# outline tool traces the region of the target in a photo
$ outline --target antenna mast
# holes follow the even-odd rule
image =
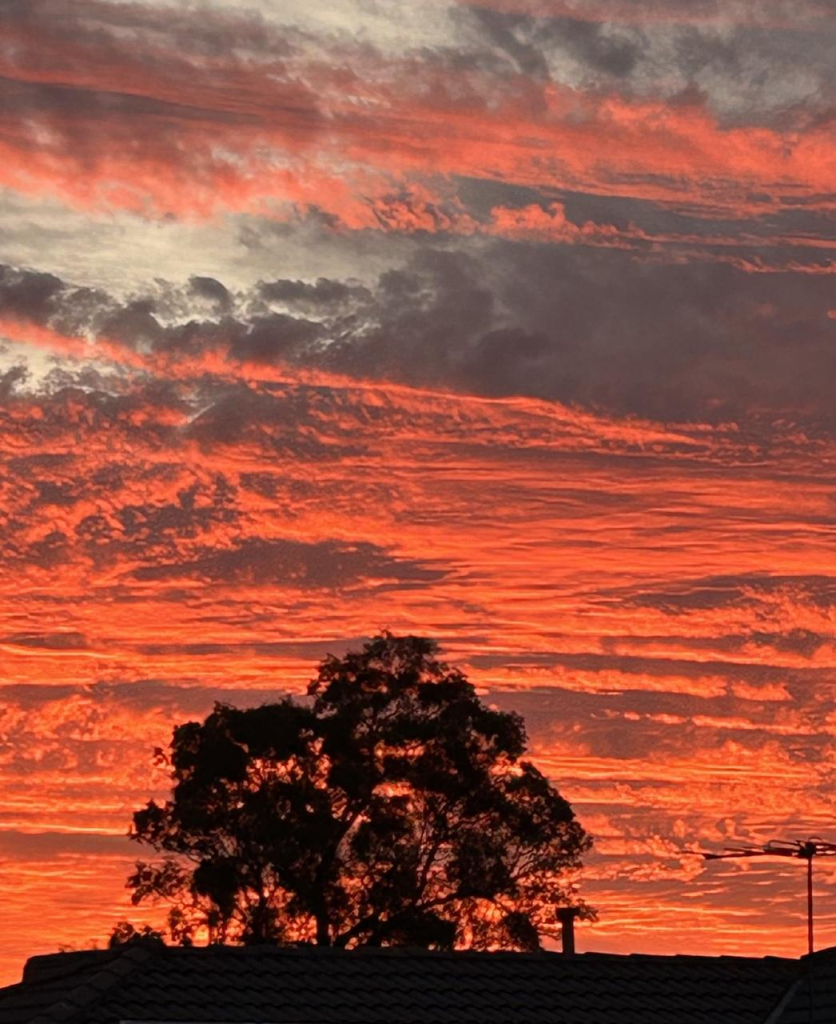
[[[828,843],[817,837],[812,837],[806,840],[771,840],[760,846],[751,846],[745,845],[728,847],[721,853],[700,853],[705,860],[712,860],[769,856],[788,857],[805,860],[807,864],[807,923],[808,953],[812,954],[814,950],[814,937],[813,924],[814,918],[813,895],[813,858],[819,856],[836,856],[836,844]]]

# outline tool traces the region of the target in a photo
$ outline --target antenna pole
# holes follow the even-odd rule
[[[805,841],[799,840],[771,840],[760,846],[746,845],[727,847],[720,853],[696,851],[706,860],[712,860],[732,858],[746,858],[759,856],[788,857],[805,860],[807,864],[807,926],[808,954],[812,955],[814,951],[814,910],[813,887],[813,858],[817,856],[836,856],[836,843],[826,842],[818,837],[811,837]]]

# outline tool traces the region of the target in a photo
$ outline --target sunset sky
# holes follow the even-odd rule
[[[140,850],[124,838],[132,810],[167,787],[151,756],[177,722],[204,716],[216,699],[249,706],[302,690],[326,652],[341,653],[383,628],[433,636],[492,704],[524,714],[533,753],[596,839],[582,884],[601,921],[578,928],[580,950],[800,955],[806,948],[803,865],[790,861],[705,863],[691,852],[771,838],[836,837],[836,8],[818,0],[0,0],[0,984],[17,980],[25,956],[104,939],[118,918],[159,921],[159,913],[131,910],[123,881]],[[836,860],[816,865],[817,945],[836,945]]]

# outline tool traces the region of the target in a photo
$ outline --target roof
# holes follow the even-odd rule
[[[775,1024],[832,1024],[836,1019],[836,947],[817,952],[811,957],[802,958],[800,975],[793,989],[785,999],[785,1008]]]
[[[616,1024],[785,1024],[784,1012],[793,1010],[803,982],[804,961],[770,958],[582,954],[571,958],[555,953],[446,953],[404,949],[335,950],[311,947],[246,947],[179,948],[136,944],[113,950],[61,953],[30,958],[21,983],[0,991],[0,1024],[115,1024],[122,1021],[256,1024]],[[807,1024],[807,1017],[790,1016],[786,1024]]]

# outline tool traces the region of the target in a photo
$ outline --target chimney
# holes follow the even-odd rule
[[[561,926],[561,930],[562,952],[564,956],[572,956],[575,954],[574,921],[578,914],[577,908],[571,907],[560,907],[557,912],[557,916]]]

